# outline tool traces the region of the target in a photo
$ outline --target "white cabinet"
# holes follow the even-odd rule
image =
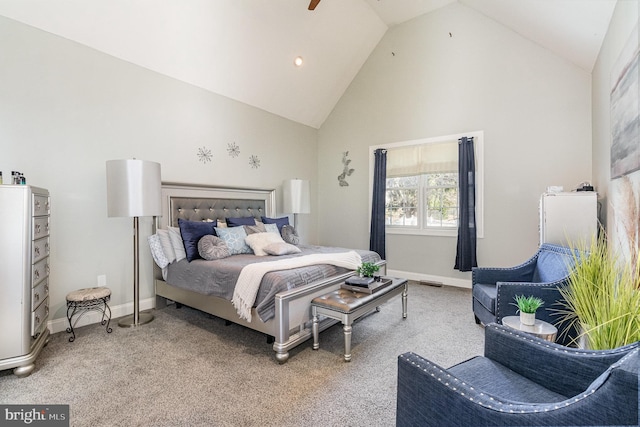
[[[598,211],[597,192],[579,192],[543,193],[540,202],[540,243],[550,243],[565,246],[576,246],[582,243],[590,243],[591,238],[597,234],[598,228]]]
[[[48,190],[26,185],[0,185],[0,370],[14,368],[14,374],[18,376],[26,376],[33,372],[35,359],[48,339],[47,319],[49,314],[50,210],[50,199]]]

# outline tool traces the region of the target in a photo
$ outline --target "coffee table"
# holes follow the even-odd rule
[[[525,325],[520,322],[519,316],[507,316],[502,319],[502,324],[520,331],[528,333],[551,342],[555,342],[557,331],[556,327],[547,322],[536,319],[534,325]]]
[[[371,294],[356,292],[344,289],[339,289],[313,299],[311,303],[313,322],[312,326],[313,336],[313,350],[319,349],[319,338],[318,315],[341,321],[343,325],[345,345],[344,360],[348,362],[351,360],[351,338],[353,321],[374,310],[379,310],[379,305],[402,293],[403,320],[407,318],[407,302],[408,280],[401,278],[392,278],[392,284],[377,292]]]

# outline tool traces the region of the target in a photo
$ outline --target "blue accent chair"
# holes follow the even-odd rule
[[[411,352],[400,355],[398,361],[397,407],[396,426],[566,426],[638,426],[639,342],[612,350],[583,350],[561,346],[498,324],[486,325],[484,356],[478,356],[446,369]]]
[[[567,284],[568,275],[575,262],[573,250],[566,247],[550,244],[542,244],[534,256],[525,262],[517,266],[508,268],[495,268],[477,267],[472,269],[472,306],[477,324],[501,323],[503,317],[517,315],[517,307],[513,304],[515,295],[535,296],[542,299],[545,303],[536,313],[536,318],[555,325],[558,329],[557,342],[568,345],[578,334],[574,329],[560,323],[560,316],[554,314],[553,309],[561,309],[556,303],[563,300],[558,289]]]

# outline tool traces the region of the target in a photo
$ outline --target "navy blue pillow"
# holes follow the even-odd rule
[[[255,226],[256,225],[255,218],[253,217],[247,217],[233,218],[229,217],[225,219],[228,227],[234,227],[246,225],[251,225]]]
[[[268,224],[276,224],[278,228],[279,231],[282,232],[282,227],[286,225],[289,225],[289,218],[287,217],[275,218],[270,218],[262,216],[261,219],[263,223]]]
[[[198,250],[198,243],[201,238],[206,235],[215,235],[215,231],[214,229],[217,225],[217,220],[212,222],[206,222],[190,221],[182,219],[177,219],[185,249],[187,260],[190,262],[195,259],[200,259],[201,257]]]

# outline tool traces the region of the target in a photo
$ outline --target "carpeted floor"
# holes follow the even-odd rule
[[[277,363],[271,346],[263,335],[236,325],[226,326],[223,320],[189,308],[177,309],[171,306],[155,311],[156,318],[152,323],[133,329],[117,328],[117,321],[112,321],[113,333],[107,334],[101,325],[91,325],[78,329],[75,343],[69,343],[65,332],[52,335],[36,362],[36,369],[31,376],[20,379],[13,376],[11,370],[0,371],[0,404],[70,404],[71,426],[389,426],[395,425],[397,355],[407,351],[413,351],[445,367],[483,353],[484,331],[473,321],[470,290],[448,287],[437,288],[412,283],[409,289],[408,318],[403,321],[400,296],[382,306],[381,312],[364,317],[354,325],[352,339],[352,362],[343,362],[343,332],[339,323],[320,334],[320,350],[312,351],[310,340],[292,350],[290,360],[281,366]]]

